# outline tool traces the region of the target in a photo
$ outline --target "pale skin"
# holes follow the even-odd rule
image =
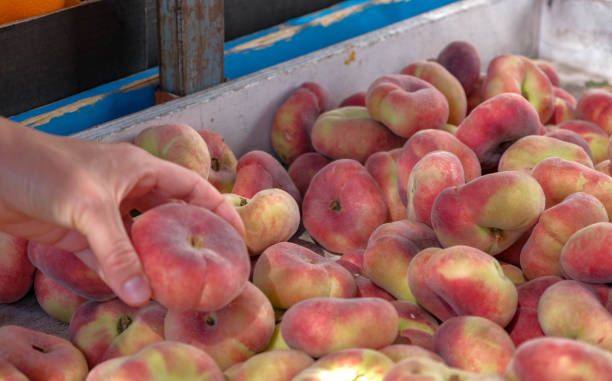
[[[0,230],[13,235],[60,248],[75,253],[81,260],[98,273],[121,299],[129,305],[138,306],[146,304],[151,297],[149,284],[138,257],[132,245],[123,221],[136,204],[141,211],[143,205],[153,205],[161,200],[171,199],[185,202],[209,209],[230,223],[244,236],[244,226],[233,206],[208,182],[194,172],[158,158],[129,143],[104,143],[45,134],[0,117]]]

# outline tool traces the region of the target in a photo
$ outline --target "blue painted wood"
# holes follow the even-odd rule
[[[224,38],[223,0],[158,0],[159,39],[161,48],[160,55],[160,82],[161,90],[170,92],[181,96],[190,94],[218,84],[223,80]]]
[[[271,28],[224,43],[224,71],[227,78],[231,80],[290,59],[374,30],[459,0],[397,0],[384,3],[367,0],[348,0],[327,9],[294,19],[278,27]],[[118,81],[112,82],[54,103],[15,116],[11,119],[29,124],[35,128],[54,134],[67,135],[149,107],[154,106],[154,91],[158,83],[155,79],[159,71],[157,67]],[[262,38],[267,38],[287,28],[294,28],[296,32],[287,37],[283,37],[268,43],[263,43]],[[77,108],[78,102],[94,98],[95,102]],[[151,80],[147,84],[132,86],[148,78]],[[332,23],[328,18],[333,16],[337,18]],[[338,12],[346,15],[341,18],[337,17]]]

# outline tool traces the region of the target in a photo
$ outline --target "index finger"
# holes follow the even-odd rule
[[[236,210],[232,205],[213,185],[196,173],[173,163],[164,161],[159,159],[161,162],[155,172],[155,177],[156,183],[154,188],[170,198],[182,200],[188,203],[209,209],[232,225],[244,238],[245,234],[245,229],[241,218]]]

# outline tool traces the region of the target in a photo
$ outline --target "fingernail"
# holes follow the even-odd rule
[[[145,279],[141,276],[136,276],[131,278],[124,283],[122,288],[124,303],[136,305],[141,305],[147,302],[150,298],[150,289]]]

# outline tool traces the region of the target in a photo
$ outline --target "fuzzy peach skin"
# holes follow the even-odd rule
[[[549,208],[563,201],[568,195],[579,192],[584,192],[594,196],[604,205],[609,217],[612,212],[612,179],[611,177],[592,168],[573,162],[559,158],[547,158],[534,167],[532,171],[532,175],[538,182],[541,186],[546,196],[546,207]]]
[[[36,299],[41,308],[49,315],[65,323],[69,323],[75,310],[82,304],[86,302],[87,300],[57,283],[40,271],[36,271],[34,278],[34,290]]]
[[[546,75],[550,81],[553,86],[560,86],[560,80],[557,71],[551,62],[541,59],[535,59],[531,61],[533,61]]]
[[[224,372],[227,381],[258,381],[262,380],[269,381],[290,381],[300,372],[314,363],[313,359],[303,352],[295,350],[276,350],[257,354],[245,361],[234,365]]]
[[[479,80],[481,64],[481,58],[475,46],[467,41],[459,41],[453,41],[445,46],[438,55],[436,61],[448,70],[461,84],[466,94],[472,89]]]
[[[539,183],[527,173],[520,171],[505,171],[484,175],[462,186],[447,188],[440,193],[434,202],[431,215],[433,231],[444,248],[456,245],[468,245],[493,255],[498,254],[510,246],[535,224],[545,207],[545,195]]]
[[[465,91],[460,81],[442,65],[433,61],[417,61],[403,68],[400,73],[413,76],[424,80],[436,87],[446,98],[449,108],[449,113],[447,123],[458,125],[465,118],[467,111],[467,100]]]
[[[317,152],[307,152],[297,157],[289,166],[287,172],[300,192],[301,196],[303,198],[310,184],[312,177],[321,169],[331,161],[329,159]]]
[[[88,267],[73,253],[58,249],[54,247],[29,241],[28,248],[28,256],[32,264],[39,270],[59,284],[80,296],[90,300],[103,301],[115,298],[115,294],[113,292],[100,277],[99,275]]]
[[[500,260],[500,265],[503,271],[507,278],[511,280],[517,286],[526,282],[527,281],[520,267],[507,263],[501,262]]]
[[[366,106],[365,100],[366,98],[366,92],[364,91],[360,91],[350,95],[345,98],[340,102],[339,107],[354,106]]]
[[[604,130],[608,135],[612,135],[612,93],[602,89],[589,89],[582,93],[582,94],[579,98],[576,110],[579,118],[596,124]]]
[[[452,153],[460,160],[463,167],[464,175],[466,182],[470,181],[481,176],[481,168],[479,160],[474,151],[450,133],[440,130],[428,129],[416,133],[404,144],[397,160],[397,170],[398,186],[401,198],[406,204],[407,196],[407,184],[412,170],[419,160],[429,153],[435,151],[446,151]]]
[[[527,58],[519,55],[501,54],[490,61],[487,71],[487,76],[483,85],[483,95],[484,99],[489,99],[497,95],[504,93],[514,93],[526,98],[529,103],[534,107],[542,124],[546,123],[553,114],[555,97],[553,90],[553,86],[547,76],[534,62]]]
[[[417,222],[406,220],[402,220],[380,225],[371,235],[363,255],[363,266],[364,274],[374,283],[392,295],[399,300],[416,301],[410,289],[407,279],[408,266],[413,257],[422,249],[433,246],[439,247],[435,234],[427,225]]]
[[[33,283],[35,268],[29,260],[27,250],[28,244],[28,240],[16,237],[0,231],[0,303],[12,303],[19,300],[26,295],[31,288]]]
[[[564,247],[572,235],[581,229],[599,222],[609,222],[608,215],[604,206],[595,196],[582,192],[578,192],[568,196],[560,203],[547,209],[542,213],[529,238],[521,250],[520,263],[526,278],[531,279],[547,275],[563,276],[560,260]],[[579,251],[583,251],[585,247],[578,246]]]
[[[497,260],[501,262],[505,262],[516,266],[520,266],[520,255],[522,248],[532,233],[533,227],[528,230],[516,241],[509,247],[500,253],[495,256]]]
[[[153,299],[168,308],[183,310],[196,310],[213,311],[223,307],[240,294],[245,286],[250,273],[250,263],[248,251],[241,235],[229,224],[215,214],[203,208],[187,204],[171,203],[155,207],[140,215],[133,225],[131,232],[132,241],[141,261],[145,272],[151,284]]]
[[[551,128],[543,136],[552,138],[556,139],[579,146],[584,150],[594,164],[592,151],[588,143],[582,136],[575,132],[568,130],[557,128]]]
[[[433,291],[426,280],[426,266],[429,261],[434,255],[443,249],[431,247],[420,251],[412,260],[409,265],[407,275],[409,286],[419,305],[439,319],[439,320],[444,321],[456,315],[453,307]]]
[[[301,301],[314,297],[334,297],[349,298],[354,296],[356,292],[356,285],[351,273],[333,260],[322,256],[305,247],[289,242],[283,242],[271,246],[264,251],[258,259],[254,267],[253,276],[253,282],[267,297],[275,308],[286,309]]]
[[[369,156],[378,151],[386,151],[401,147],[406,139],[393,134],[387,127],[371,118],[367,108],[360,106],[348,106],[328,111],[320,115],[315,122],[311,130],[311,140],[314,150],[331,159],[355,159],[363,164]]]
[[[272,306],[264,294],[255,286],[248,282],[243,292],[226,306],[216,311],[182,311],[168,310],[164,325],[166,339],[187,343],[203,350],[213,358],[222,370],[226,369],[235,364],[246,360],[266,348],[272,336],[275,327],[274,314]]]
[[[593,154],[593,162],[596,164],[608,158],[607,154],[609,135],[597,125],[591,122],[578,120],[569,120],[557,125],[559,129],[572,131],[582,136],[587,142]]]
[[[570,339],[551,337],[544,337],[531,340],[518,347],[513,358],[506,371],[507,381],[540,381],[544,380],[567,381],[583,380],[594,381],[608,381],[612,372],[612,354],[595,346],[582,342]]]
[[[576,101],[574,97],[569,93],[563,89],[559,87],[553,86],[553,93],[555,98],[554,105],[554,111],[551,117],[547,123],[549,124],[556,125],[566,121],[575,119],[576,115],[575,106],[576,108]]]
[[[484,317],[504,327],[510,322],[516,310],[518,297],[516,288],[510,279],[505,276],[499,264],[495,258],[482,251],[472,247],[459,245],[435,252],[427,262],[424,269],[424,279],[430,289],[452,307],[456,315],[474,315]]]
[[[293,349],[301,350],[314,357],[320,357],[329,353],[344,349],[360,347],[365,348],[377,349],[393,343],[398,334],[398,325],[399,321],[397,312],[393,305],[387,301],[379,298],[353,298],[349,299],[325,297],[309,298],[298,303],[287,310],[281,322],[281,334],[288,346]]]
[[[560,254],[560,266],[564,275],[568,278],[584,282],[600,284],[612,283],[612,223],[605,221],[594,223],[584,227],[572,234],[564,245]]]
[[[396,344],[412,344],[428,350],[433,350],[433,337],[439,326],[438,321],[418,304],[406,301],[393,301],[392,304],[397,310],[399,318],[399,335],[395,341]]]
[[[515,142],[506,149],[500,158],[498,167],[498,171],[519,170],[530,172],[538,163],[546,158],[553,157],[561,158],[579,163],[589,167],[593,169],[593,162],[591,158],[584,149],[577,145],[547,136],[535,135],[531,135],[521,138]]]
[[[410,357],[396,363],[394,367],[385,375],[383,381],[506,381],[502,376],[494,374],[478,374],[451,367],[437,361],[423,357]]]
[[[478,105],[484,101],[482,93],[482,88],[484,81],[486,77],[486,73],[481,72],[478,81],[473,85],[471,89],[466,91],[467,99],[467,114],[471,113],[473,109],[475,109]]]
[[[259,191],[250,199],[230,193],[223,194],[225,198],[234,206],[240,216],[245,228],[245,234],[244,241],[251,256],[258,255],[268,247],[276,243],[289,240],[298,230],[300,223],[300,213],[299,206],[293,197],[285,191],[279,188],[272,188]]]
[[[592,290],[580,282],[572,280],[562,280],[548,287],[541,296],[538,303],[538,320],[543,331],[546,336],[564,337],[586,342],[597,346],[608,351],[612,351],[612,314],[602,304],[600,300]]]
[[[609,176],[612,176],[612,161],[608,159],[602,161],[595,165],[596,170]]]
[[[5,381],[29,381],[28,377],[27,377],[8,362],[0,358],[0,380]]]
[[[393,361],[383,354],[375,350],[364,348],[351,348],[328,354],[319,359],[313,364],[298,374],[292,381],[325,381],[329,380],[340,381],[352,381],[360,379],[371,381],[382,381],[384,376],[393,366]]]
[[[474,151],[479,160],[484,172],[489,172],[496,169],[500,158],[508,146],[524,136],[531,135],[538,135],[540,130],[540,123],[535,108],[520,95],[511,93],[504,93],[489,98],[476,107],[463,121],[459,126],[455,134],[458,140]],[[465,179],[469,182],[467,174]]]
[[[358,249],[341,254],[343,255],[335,261],[336,263],[348,270],[351,274],[356,275],[363,275],[363,257],[364,249]]]
[[[430,128],[438,129],[443,127],[447,122],[449,114],[449,106],[445,96],[441,92],[428,82],[410,75],[396,74],[379,77],[369,86],[366,96],[366,106],[372,118],[384,124],[395,134],[408,139],[417,131]]]
[[[493,321],[477,316],[458,316],[447,320],[437,329],[433,337],[434,351],[440,355],[449,366],[476,373],[486,373],[503,374],[515,351],[515,345],[506,331]]]
[[[270,135],[272,147],[275,152],[283,163],[289,165],[300,155],[304,153],[313,151],[310,140],[310,130],[316,119],[320,114],[332,108],[331,95],[324,85],[313,82],[305,82],[291,93],[278,109],[275,115]]]
[[[319,171],[313,178],[302,203],[302,221],[304,226],[314,240],[330,252],[341,253],[357,249],[364,249],[371,233],[380,225],[388,221],[388,209],[382,191],[376,182],[363,166],[357,161],[349,159],[341,159],[332,162]]]
[[[402,360],[407,358],[420,357],[425,357],[432,360],[437,362],[444,363],[444,361],[439,355],[432,351],[421,347],[416,345],[404,344],[392,344],[383,348],[378,351],[384,354],[396,363]]]
[[[518,346],[528,340],[535,338],[545,336],[539,324],[537,310],[540,297],[548,287],[563,279],[558,276],[542,276],[529,281],[517,287],[518,295],[518,306],[517,311],[512,320],[506,328],[515,345]]]
[[[188,125],[179,123],[174,123],[148,127],[139,132],[134,139],[134,144],[139,147],[144,149],[155,156],[172,162],[192,170],[201,175],[204,179],[208,178],[211,165],[211,157],[207,144],[203,138],[194,128]]]
[[[380,151],[369,156],[365,164],[365,168],[373,177],[383,192],[384,198],[388,208],[391,221],[398,221],[406,218],[407,214],[406,208],[400,196],[398,185],[398,173],[397,158],[389,151]]]
[[[446,188],[464,185],[465,181],[464,171],[461,162],[454,154],[444,151],[434,151],[427,154],[420,159],[413,168],[408,179],[407,187],[407,215],[408,219],[426,224],[428,226],[432,227],[431,215],[433,204],[440,192]]]
[[[205,352],[190,345],[172,341],[163,341],[149,346],[132,355],[109,360],[98,365],[90,371],[86,381],[157,381],[180,380],[216,381],[225,381],[223,373],[211,357]]]
[[[211,157],[209,174],[207,179],[212,185],[222,193],[227,193],[231,192],[235,181],[236,175],[237,159],[230,147],[226,144],[222,135],[212,130],[197,130],[206,143]]]
[[[291,194],[299,205],[302,200],[301,195],[299,190],[281,163],[268,153],[260,150],[252,150],[241,156],[238,162],[237,167],[236,179],[231,193],[237,194],[247,198],[251,198],[258,192],[264,189],[275,188],[280,188]]]
[[[375,297],[383,299],[391,302],[397,299],[392,295],[382,288],[378,286],[369,279],[361,275],[354,275],[355,282],[356,286],[356,292],[355,297],[359,298],[362,297]]]
[[[119,299],[103,302],[88,301],[80,306],[75,312],[69,326],[70,341],[84,354],[90,367],[108,359],[132,354],[151,344],[164,340],[164,319],[166,315],[166,309],[155,302],[151,302],[145,306],[140,308],[128,306]]]
[[[20,371],[31,381],[83,381],[88,373],[87,363],[82,353],[68,341],[62,338],[19,326],[11,325],[5,325],[0,328],[0,353],[0,361],[4,360]]]

